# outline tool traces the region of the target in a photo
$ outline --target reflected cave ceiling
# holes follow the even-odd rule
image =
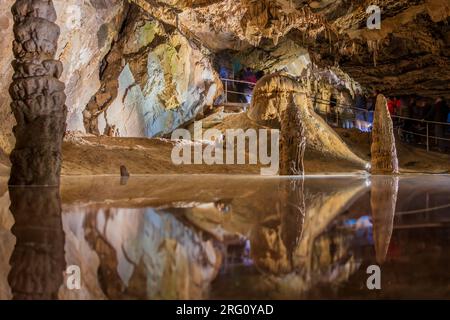
[[[338,66],[363,86],[381,91],[387,95],[399,95],[418,94],[424,96],[435,97],[443,95],[450,98],[450,0],[372,0],[368,1],[342,0],[326,0],[318,1],[294,0],[130,0],[162,22],[175,26],[189,38],[214,52],[230,50],[246,54],[255,50],[274,51],[284,42],[290,41],[299,46],[307,48],[313,61],[321,67]],[[382,30],[368,30],[366,26],[367,15],[366,11],[367,7],[375,4],[382,8]],[[283,56],[276,57],[282,60]]]

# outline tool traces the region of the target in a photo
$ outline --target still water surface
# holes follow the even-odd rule
[[[442,175],[400,177],[327,176],[291,179],[238,176],[157,176],[135,177],[126,180],[110,177],[63,178],[61,190],[52,188],[7,188],[5,180],[0,183],[0,299],[243,299],[450,298],[450,176]],[[381,269],[381,290],[368,290],[367,285],[367,267],[377,264]],[[80,270],[80,289],[72,289],[75,273],[67,275],[68,266]]]

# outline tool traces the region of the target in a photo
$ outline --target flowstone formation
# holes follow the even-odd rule
[[[61,162],[61,147],[66,125],[67,109],[65,105],[66,96],[64,92],[65,84],[58,80],[62,73],[63,67],[61,62],[54,59],[56,53],[60,29],[55,23],[57,18],[55,9],[51,0],[19,0],[11,7],[14,18],[14,37],[13,50],[15,58],[12,64],[14,70],[13,81],[10,88],[10,93],[13,100],[11,107],[17,122],[13,130],[16,138],[16,145],[10,156],[12,166],[9,185],[59,185],[59,181]]]
[[[394,133],[393,122],[388,110],[386,98],[382,95],[377,96],[376,108],[374,116],[371,151],[372,155],[372,174],[399,174],[399,168]]]
[[[248,118],[259,125],[277,129],[281,129],[281,144],[282,174],[300,174],[306,169],[301,166],[302,154],[306,148],[305,157],[310,152],[336,159],[346,160],[356,165],[362,169],[366,167],[366,162],[355,155],[328,124],[318,115],[313,111],[312,100],[306,87],[301,81],[282,73],[275,73],[264,77],[256,84],[251,105],[247,114]]]

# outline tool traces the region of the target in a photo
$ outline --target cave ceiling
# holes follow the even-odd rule
[[[321,67],[338,66],[355,80],[365,87],[378,90],[388,95],[401,95],[418,94],[431,97],[442,96],[450,97],[450,0],[324,0],[320,1],[292,0],[130,0],[159,20],[176,27],[192,40],[196,41],[211,51],[232,50],[242,53],[249,50],[274,48],[287,39],[308,50],[313,61]],[[371,5],[378,5],[382,11],[381,30],[369,30],[366,25],[368,15],[365,10]]]

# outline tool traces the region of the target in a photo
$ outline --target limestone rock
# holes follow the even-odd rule
[[[84,113],[84,121],[87,132],[98,134],[111,134],[108,129],[114,127],[114,135],[124,137],[151,137],[165,135],[192,119],[207,106],[211,106],[222,91],[222,84],[209,59],[203,52],[177,30],[173,30],[134,8],[129,17],[130,23],[108,56],[106,68],[103,73],[101,88],[88,104]]]
[[[264,77],[258,82],[254,90],[251,106],[248,112],[248,117],[253,121],[261,125],[280,129],[283,115],[289,106],[295,105],[298,111],[295,113],[297,120],[304,129],[304,137],[307,142],[307,149],[306,153],[313,151],[324,155],[338,159],[346,159],[358,165],[363,169],[366,167],[366,163],[352,152],[349,148],[321,117],[315,113],[312,107],[312,102],[307,87],[302,82],[282,73],[276,73]]]
[[[294,102],[294,101],[291,101],[287,109],[283,114],[281,118],[281,128],[280,151],[280,175],[304,175],[304,157],[307,141],[306,142],[305,131],[301,119],[300,112]],[[292,96],[289,98],[292,100]]]
[[[78,131],[84,131],[82,112],[89,100],[99,87],[99,71],[102,60],[109,50],[111,43],[119,32],[126,7],[123,0],[93,0],[89,1],[67,0],[54,0],[54,6],[57,18],[56,23],[60,28],[60,36],[58,40],[58,49],[56,55],[64,67],[60,80],[66,84],[66,102],[68,109],[67,130]],[[11,99],[8,93],[8,88],[12,80],[13,71],[11,67],[13,34],[13,22],[11,8],[14,2],[13,0],[1,0],[0,5],[0,35],[3,44],[0,50],[0,69],[2,76],[0,80],[0,148],[9,154],[14,144],[12,129],[16,122],[10,108]],[[37,68],[30,64],[29,68]],[[35,5],[41,1],[34,1]]]
[[[52,1],[36,0],[17,0],[12,8],[14,20],[14,34],[13,51],[15,59],[12,64],[14,70],[13,81],[9,91],[13,100],[11,107],[17,123],[13,130],[16,140],[15,147],[11,154],[11,161],[12,165],[9,185],[59,185],[59,179],[61,167],[61,153],[62,141],[65,131],[67,110],[65,103],[64,83],[58,80],[62,72],[62,63],[54,59],[56,53],[60,29],[55,23],[56,19],[56,13]]]
[[[399,174],[399,168],[394,133],[393,122],[388,110],[386,98],[382,95],[377,96],[376,108],[374,115],[372,138],[373,139],[371,148],[372,156],[372,174]]]

